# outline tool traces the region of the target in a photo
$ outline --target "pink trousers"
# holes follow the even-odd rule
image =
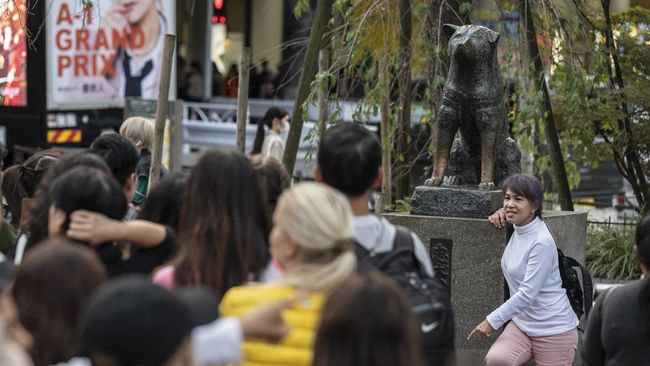
[[[576,329],[555,335],[538,337],[530,337],[523,332],[511,321],[489,350],[485,358],[486,366],[520,366],[534,358],[536,366],[569,366],[572,364],[578,344],[578,333]]]

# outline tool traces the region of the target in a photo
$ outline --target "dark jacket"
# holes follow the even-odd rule
[[[612,293],[600,296],[590,314],[581,350],[584,365],[593,366],[602,365],[613,366],[650,365],[650,338],[644,331],[641,310],[638,299],[643,282],[637,281],[624,286],[611,289]]]

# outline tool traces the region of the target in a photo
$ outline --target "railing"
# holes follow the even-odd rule
[[[218,97],[206,103],[179,101],[174,104],[179,109],[175,112],[170,114],[169,118],[182,128],[182,152],[175,155],[181,155],[181,165],[185,168],[189,168],[195,165],[203,151],[211,149],[230,150],[236,150],[236,129],[237,99]],[[313,178],[314,163],[311,157],[315,155],[317,142],[315,129],[318,112],[315,106],[309,106],[307,112],[307,120],[304,124],[301,134],[294,173],[294,177]],[[274,106],[282,108],[292,114],[294,107],[294,102],[290,100],[249,99],[248,110],[248,119],[246,125],[245,152],[251,151],[257,128],[257,123],[264,115],[268,109]],[[359,103],[352,101],[331,101],[328,106],[330,111],[337,121],[358,121],[367,123],[369,129],[376,131],[379,120],[378,113],[361,113]],[[136,98],[130,98],[125,105],[125,117],[136,115],[152,118],[155,112],[156,100],[144,100]],[[414,108],[412,120],[419,121],[418,108]]]
[[[185,148],[183,154],[183,167],[189,167],[195,165],[203,151],[211,149],[226,150],[232,151],[236,149],[236,120],[237,107],[233,99],[231,103],[225,103],[218,101],[211,103],[199,103],[185,102],[183,108],[183,139]],[[314,135],[315,123],[307,120],[303,125],[296,162],[293,174],[296,178],[313,178],[314,163],[310,155],[315,154],[316,148],[315,140],[307,138]],[[253,100],[249,105],[249,118],[259,120],[270,106],[282,104],[286,107],[287,102]],[[251,151],[257,130],[257,124],[247,123],[245,141],[245,152]]]

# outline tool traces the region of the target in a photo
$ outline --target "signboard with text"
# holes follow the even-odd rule
[[[139,97],[153,100],[157,97],[162,59],[164,34],[175,33],[175,3],[171,0],[96,0],[84,2],[77,0],[53,0],[47,18],[48,30],[48,108],[123,107],[125,97]],[[175,99],[173,82],[169,99]]]
[[[26,22],[26,0],[0,1],[0,106],[27,106],[27,61],[26,32],[25,28]]]

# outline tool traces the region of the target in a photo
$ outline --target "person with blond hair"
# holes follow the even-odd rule
[[[152,119],[137,116],[128,118],[120,125],[119,134],[129,139],[135,145],[139,152],[143,150],[147,150],[151,151],[153,144],[155,129],[155,125]]]
[[[288,190],[281,196],[274,217],[274,224],[270,239],[273,256],[284,271],[284,277],[274,284],[250,285],[231,288],[225,295],[220,307],[223,316],[241,316],[260,303],[296,297],[300,300],[284,311],[283,316],[290,330],[289,335],[279,344],[271,346],[268,342],[246,337],[244,346],[245,360],[244,365],[311,365],[314,339],[318,320],[326,292],[346,279],[355,271],[356,265],[352,235],[352,211],[346,198],[334,189],[319,183],[308,182],[299,184]]]
[[[140,159],[136,168],[136,189],[132,201],[133,205],[140,206],[144,203],[148,189],[148,183],[151,164],[151,151],[153,146],[155,130],[155,124],[153,120],[146,118],[137,116],[128,118],[121,125],[119,131],[120,135],[124,136],[134,144],[140,155]],[[161,170],[161,176],[165,172]]]

